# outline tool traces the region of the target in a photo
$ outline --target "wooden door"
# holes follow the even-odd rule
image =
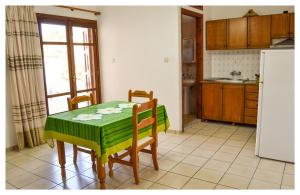
[[[228,19],[227,22],[227,48],[230,49],[238,49],[247,48],[247,18],[236,18],[232,19]]]
[[[274,38],[285,38],[289,37],[289,14],[275,14],[271,16],[272,18],[271,33],[271,37]]]
[[[215,20],[213,21],[207,21],[206,24],[206,49],[212,50],[217,49],[225,49],[226,47],[226,20]]]
[[[241,123],[243,122],[244,110],[244,85],[234,84],[223,84],[222,99],[222,120],[224,121]]]
[[[258,16],[248,17],[248,48],[269,48],[269,47],[271,43],[271,17],[270,15],[266,15],[264,16]]]
[[[222,107],[222,84],[212,83],[203,83],[202,86],[202,118],[205,119],[219,120],[221,119]]]
[[[290,13],[292,14],[289,14],[289,33],[290,37],[294,37],[294,13]]]

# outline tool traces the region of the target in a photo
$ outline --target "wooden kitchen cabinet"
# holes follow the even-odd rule
[[[249,124],[253,124],[254,126],[257,122],[257,118],[258,102],[258,94],[259,88],[258,90],[258,85],[246,85],[245,88],[245,108],[244,123]]]
[[[242,83],[241,85],[235,84],[223,84],[222,97],[222,120],[225,121],[231,122],[242,123],[243,122],[244,114],[244,86]]]
[[[294,37],[294,13],[290,13],[289,16],[289,33],[290,37]]]
[[[263,16],[256,16],[248,17],[248,48],[269,48],[269,47],[271,43],[271,16],[269,15],[265,15]]]
[[[205,119],[217,120],[221,120],[222,108],[222,84],[216,83],[203,83],[202,86],[202,118]]]
[[[271,37],[274,38],[288,38],[289,36],[289,14],[275,14],[271,16],[272,18],[271,33]]]
[[[230,49],[240,49],[247,48],[247,18],[236,18],[232,19],[228,19],[227,22],[227,48]]]
[[[226,32],[226,26],[227,20],[215,20],[213,21],[207,21],[206,24],[206,49],[211,50],[221,49],[225,49],[226,47]]]

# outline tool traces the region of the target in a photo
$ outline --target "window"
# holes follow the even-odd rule
[[[99,104],[101,101],[99,69],[97,27],[97,23],[96,21],[65,17],[42,14],[37,14],[43,57],[44,69],[45,87],[47,103],[47,111],[49,115],[56,113],[66,111],[68,110],[67,101],[67,97],[73,97],[93,93],[93,94]],[[79,107],[86,106],[80,103]]]

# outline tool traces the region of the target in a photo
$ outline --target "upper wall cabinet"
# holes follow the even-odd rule
[[[226,20],[215,20],[213,21],[207,21],[206,24],[206,48],[210,50],[219,49],[225,49],[226,47]]]
[[[227,22],[227,48],[230,49],[240,49],[247,48],[247,18],[236,18],[232,19],[228,19]]]
[[[274,38],[284,38],[289,37],[289,14],[275,14],[273,15],[272,16],[272,23],[271,28],[272,26],[271,33],[271,37]]]
[[[294,13],[290,13],[289,16],[289,33],[290,37],[294,37]]]
[[[264,16],[258,16],[248,17],[248,48],[269,48],[269,47],[271,43],[271,17],[270,15],[266,15]]]
[[[273,38],[283,38],[294,37],[294,13],[291,13],[287,14],[276,14],[272,15],[271,36]]]

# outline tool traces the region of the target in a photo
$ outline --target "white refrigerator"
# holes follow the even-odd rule
[[[294,162],[294,49],[276,49],[271,50],[261,50],[260,69],[259,96],[258,105],[257,131],[256,134],[256,147],[255,154],[261,157],[283,161]]]

